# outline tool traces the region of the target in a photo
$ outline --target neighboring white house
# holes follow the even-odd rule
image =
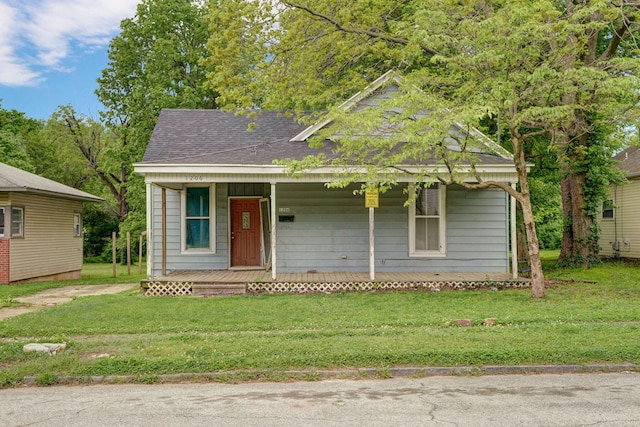
[[[83,202],[103,202],[101,198],[2,163],[0,163],[0,284],[5,284],[24,281],[69,279],[80,278],[83,260],[82,214]]]
[[[599,242],[602,256],[618,256],[626,258],[640,258],[640,150],[636,147],[630,147],[613,157],[618,163],[617,167],[624,171],[628,182],[623,184],[610,186],[608,196],[601,209],[599,221],[601,231]]]

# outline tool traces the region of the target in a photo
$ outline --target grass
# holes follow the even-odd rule
[[[132,375],[140,382],[155,382],[160,374],[232,372],[226,380],[289,379],[288,370],[306,370],[306,379],[316,379],[318,370],[360,367],[374,368],[383,373],[396,366],[461,366],[542,364],[640,363],[640,263],[608,262],[592,270],[548,270],[550,279],[573,281],[548,288],[545,299],[532,300],[529,290],[481,291],[399,292],[244,296],[217,298],[145,298],[136,292],[79,298],[71,303],[5,320],[0,323],[0,386],[16,385],[26,376],[34,376],[37,384],[52,384],[60,376]],[[68,350],[54,357],[22,352],[23,344],[35,341],[67,341]],[[454,322],[461,318],[472,319],[473,327],[459,327]],[[495,326],[482,326],[485,318],[496,318]]]

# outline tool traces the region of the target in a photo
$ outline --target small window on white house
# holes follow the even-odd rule
[[[74,236],[78,237],[82,235],[82,218],[80,213],[74,213],[73,220],[74,220],[73,229]]]
[[[614,202],[612,199],[608,199],[603,202],[602,209],[602,219],[614,219]]]
[[[4,207],[0,207],[0,237],[4,237],[5,233],[5,209]]]
[[[24,237],[24,209],[20,207],[11,207],[11,237]]]
[[[416,189],[416,196],[410,205],[409,226],[410,256],[421,257],[444,256],[446,247],[445,236],[445,216],[444,212],[446,188],[438,183],[434,183],[427,187],[423,187]]]
[[[182,211],[184,216],[182,230],[182,247],[184,251],[215,251],[215,189],[214,185],[202,187],[186,187],[182,197]]]

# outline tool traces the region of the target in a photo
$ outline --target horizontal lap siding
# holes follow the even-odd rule
[[[614,200],[614,219],[601,219],[601,212],[599,212],[599,223],[601,230],[599,242],[601,250],[601,255],[606,256],[615,255],[612,246],[613,242],[617,240],[619,243],[619,256],[629,258],[640,258],[640,217],[638,214],[640,211],[640,180],[632,180],[627,184],[619,186],[612,186],[609,190],[609,198]]]
[[[81,270],[83,259],[83,239],[74,235],[74,213],[82,213],[82,202],[37,195],[30,195],[14,193],[11,198],[11,206],[24,207],[24,238],[11,238],[10,257],[10,280],[15,281]]]
[[[294,215],[294,222],[277,222],[277,252],[278,272],[305,272],[309,270],[326,271],[363,271],[362,266],[368,264],[368,212],[364,205],[363,196],[354,196],[351,189],[327,189],[321,184],[293,184],[277,184],[276,197],[278,215]]]
[[[179,270],[219,270],[228,268],[227,256],[228,242],[227,227],[227,185],[216,185],[216,253],[181,253],[181,193],[167,188],[166,195],[167,204],[166,216],[167,226],[166,224],[167,251],[166,268],[168,273]],[[159,276],[162,272],[162,203],[161,188],[154,186],[152,190],[153,217],[152,227],[153,241],[150,249],[152,253],[152,276]]]
[[[409,258],[408,253],[408,208],[404,207],[406,196],[400,187],[380,195],[380,207],[375,209],[375,248],[376,270],[382,272],[417,271],[433,272],[444,271],[475,271],[498,272],[508,271],[508,248],[507,199],[501,190],[483,190],[471,192],[456,186],[447,188],[447,255],[443,258]],[[318,184],[278,184],[277,197],[278,208],[289,209],[283,214],[296,216],[294,222],[277,222],[277,241],[278,272],[332,271],[366,272],[369,267],[368,209],[364,207],[364,196],[354,196],[351,189],[328,189]]]

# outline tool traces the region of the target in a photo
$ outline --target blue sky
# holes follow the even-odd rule
[[[60,105],[71,104],[77,112],[97,119],[101,106],[93,92],[97,87],[96,79],[107,65],[107,49],[109,41],[118,33],[121,19],[135,16],[135,9],[140,0],[0,0],[0,90],[1,108],[22,111],[29,117],[46,120]]]

